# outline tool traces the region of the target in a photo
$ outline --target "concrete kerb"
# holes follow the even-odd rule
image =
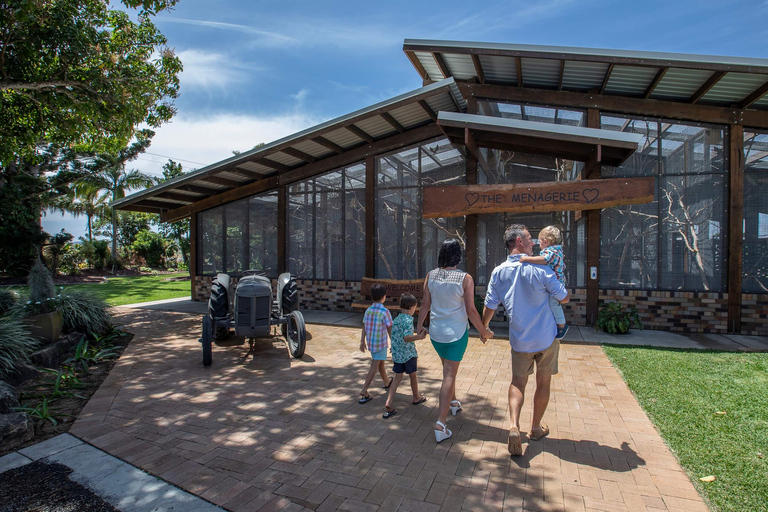
[[[63,434],[0,458],[0,474],[10,470],[38,460],[62,464],[72,469],[71,479],[89,489],[97,495],[123,512],[143,512],[149,510],[156,512],[176,511],[203,512],[220,512],[224,510],[194,495],[180,489],[123,461],[69,434]]]

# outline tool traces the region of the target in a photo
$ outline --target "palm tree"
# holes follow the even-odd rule
[[[108,214],[111,210],[112,220],[112,256],[116,258],[117,250],[116,226],[117,222],[115,211],[108,207],[106,203],[125,197],[127,191],[153,185],[154,181],[152,177],[137,170],[125,171],[126,162],[133,160],[146,150],[149,145],[154,134],[151,130],[140,130],[136,135],[136,142],[113,153],[102,153],[94,156],[88,166],[91,173],[75,182],[74,187],[76,194],[87,194],[95,190],[98,196],[97,201],[104,203],[104,213]]]
[[[50,210],[71,213],[75,218],[85,215],[87,219],[87,232],[88,240],[92,242],[92,222],[95,217],[100,216],[107,215],[110,210],[107,203],[107,198],[103,195],[99,196],[100,190],[92,187],[81,186],[76,189],[72,189],[67,195],[57,198],[50,206]]]

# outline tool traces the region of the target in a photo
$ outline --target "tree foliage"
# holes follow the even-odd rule
[[[89,152],[106,152],[124,147],[134,134],[135,127],[143,123],[155,127],[169,120],[176,112],[172,100],[177,96],[181,63],[150,19],[154,13],[172,6],[175,0],[124,0],[125,6],[142,8],[134,22],[126,11],[110,9],[106,0],[1,0],[0,5],[0,140],[0,165],[6,167],[10,162],[37,160],[39,144],[48,143]]]
[[[189,265],[190,239],[190,219],[183,219],[172,223],[159,223],[159,232],[165,237],[174,241],[177,245],[182,255],[183,263]],[[156,179],[158,184],[168,181],[184,174],[181,164],[170,159],[163,167],[163,176]]]

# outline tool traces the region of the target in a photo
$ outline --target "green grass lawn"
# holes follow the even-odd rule
[[[85,290],[93,293],[105,299],[109,304],[113,306],[190,296],[190,281],[167,281],[168,278],[189,275],[185,273],[176,273],[160,275],[119,277],[109,278],[106,283],[70,285],[64,286],[64,290]]]
[[[683,466],[702,495],[708,499],[713,509],[720,512],[745,512],[768,511],[768,353],[732,353],[708,351],[662,349],[643,347],[605,346],[605,351]],[[700,482],[698,478],[713,475],[717,478],[711,483]]]

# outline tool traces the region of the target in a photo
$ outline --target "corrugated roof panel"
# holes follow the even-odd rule
[[[751,108],[763,108],[768,107],[768,95],[764,95],[763,97],[752,104]]]
[[[321,158],[329,155],[334,154],[334,152],[325,147],[310,140],[307,140],[300,143],[292,146],[299,150],[317,158]]]
[[[251,171],[258,172],[262,169],[262,166],[258,165],[253,162],[247,161],[240,163],[236,167]]]
[[[429,78],[433,80],[439,80],[445,78],[441,72],[432,54],[427,52],[414,52],[414,53],[428,74]]]
[[[614,66],[609,79],[605,92],[609,94],[618,94],[639,95],[644,93],[658,72],[659,68],[647,67],[625,66]]]
[[[670,68],[656,87],[650,97],[662,99],[688,100],[710,77],[713,71],[675,68]]]
[[[240,174],[229,172],[222,172],[215,175],[216,176],[228,179],[239,182],[244,184],[249,181],[249,179]]]
[[[281,152],[273,152],[266,156],[267,159],[280,163],[284,165],[292,166],[298,163],[304,163],[303,161],[291,156]]]
[[[544,59],[521,58],[521,63],[523,82],[524,86],[555,87],[559,84],[560,72],[560,60]]]
[[[198,185],[205,188],[218,190],[222,191],[228,188],[227,187],[213,183],[200,179],[196,180],[192,180],[186,184]]]
[[[455,104],[451,100],[448,94],[442,94],[440,95],[432,96],[426,100],[429,105],[436,114],[440,111],[457,111]]]
[[[729,72],[701,98],[701,102],[724,103],[739,103],[762,85],[768,81],[768,75],[762,74],[750,74]]]
[[[564,70],[563,85],[563,89],[568,90],[584,91],[600,87],[610,64],[575,61],[566,61]]]
[[[344,128],[340,128],[340,129],[329,132],[323,135],[323,137],[340,146],[346,148],[360,144],[360,139],[348,130]]]
[[[430,121],[431,119],[427,113],[416,103],[408,105],[390,111],[390,113],[401,125],[408,129],[424,123]]]
[[[356,125],[374,138],[378,138],[398,132],[380,116],[374,116],[374,117],[359,121]]]
[[[448,67],[454,78],[461,80],[475,79],[477,75],[472,59],[470,55],[444,53],[442,55]]]
[[[516,59],[511,57],[506,57],[483,55],[479,55],[486,81],[510,83],[517,83]]]

